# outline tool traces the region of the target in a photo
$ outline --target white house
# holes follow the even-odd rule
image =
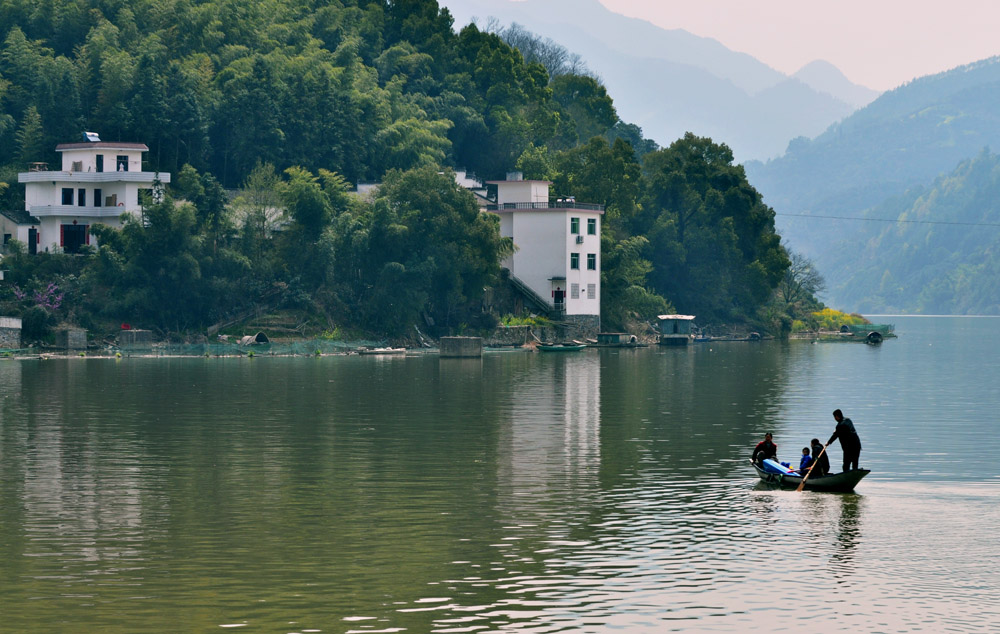
[[[488,181],[497,187],[497,202],[486,210],[499,214],[501,235],[513,239],[515,251],[503,264],[510,272],[516,284],[523,285],[545,300],[554,312],[567,321],[576,322],[586,330],[598,331],[600,323],[601,221],[604,211],[601,205],[577,203],[573,198],[549,201],[549,181],[523,180],[519,172],[513,172],[503,181]]]
[[[62,156],[61,171],[52,171],[43,163],[32,164],[29,171],[18,174],[18,181],[25,184],[25,210],[37,223],[19,223],[17,239],[27,245],[29,253],[44,251],[75,253],[84,245],[94,244],[89,227],[95,223],[121,227],[120,215],[124,213],[141,214],[140,193],[144,191],[157,197],[160,193],[152,190],[155,179],[164,184],[170,182],[170,173],[142,172],[142,155],[149,147],[140,143],[105,142],[94,140],[85,142],[60,144],[55,148]],[[91,132],[86,138],[97,139]]]
[[[2,234],[2,245],[0,245],[0,255],[6,254],[8,250],[8,244],[14,239],[20,240],[23,244],[27,244],[28,234],[29,230],[33,227],[37,230],[39,224],[37,219],[30,216],[27,211],[21,210],[0,210],[0,234]],[[2,272],[0,272],[0,280],[2,280]]]

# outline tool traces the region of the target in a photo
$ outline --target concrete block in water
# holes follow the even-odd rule
[[[120,330],[118,338],[119,347],[129,350],[148,350],[152,348],[153,341],[152,332],[148,330],[133,329],[129,330]]]
[[[87,330],[78,328],[67,328],[56,331],[56,346],[63,349],[70,350],[85,350],[87,347]]]
[[[22,332],[22,319],[14,317],[0,317],[0,349],[17,349],[21,348]]]
[[[482,338],[478,337],[442,337],[440,340],[440,356],[451,358],[477,358],[482,356]]]

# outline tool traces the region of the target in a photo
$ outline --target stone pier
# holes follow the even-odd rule
[[[21,348],[22,342],[22,319],[14,317],[0,317],[0,349],[17,349]]]

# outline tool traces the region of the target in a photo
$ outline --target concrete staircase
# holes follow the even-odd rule
[[[521,280],[512,274],[507,277],[511,284],[525,299],[536,311],[551,318],[558,319],[562,317],[562,311],[558,311],[553,307],[551,303],[537,293]]]

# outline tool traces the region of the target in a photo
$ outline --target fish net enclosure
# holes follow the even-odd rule
[[[317,340],[271,341],[264,343],[256,343],[242,344],[238,341],[199,343],[158,343],[148,348],[134,348],[110,346],[98,353],[120,354],[124,356],[284,356],[306,356],[328,354],[344,354],[364,348],[376,347],[382,343],[373,341],[355,341],[349,342],[318,339]]]
[[[841,328],[841,332],[849,332],[853,335],[858,336],[867,336],[869,333],[876,332],[884,336],[891,336],[894,332],[894,324],[859,324],[857,325],[846,325]]]

